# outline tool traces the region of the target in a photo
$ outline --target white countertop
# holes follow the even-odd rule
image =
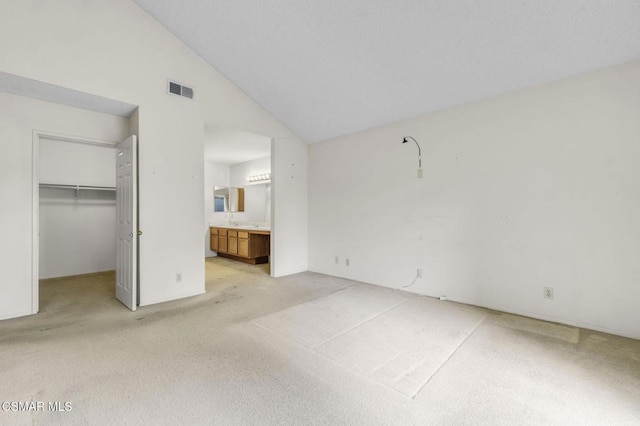
[[[269,231],[271,230],[270,226],[259,225],[241,224],[211,224],[210,222],[209,227],[219,227],[223,228],[236,229],[252,231]]]

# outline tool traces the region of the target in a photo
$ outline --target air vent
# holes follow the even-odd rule
[[[182,86],[178,84],[173,82],[169,82],[169,93],[175,94],[177,95],[181,95],[181,92]]]
[[[194,90],[191,88],[172,81],[168,81],[168,93],[177,95],[191,99],[193,99],[194,95]]]
[[[193,99],[193,94],[194,96],[193,89],[185,86],[182,86],[182,96],[186,97],[190,99]]]

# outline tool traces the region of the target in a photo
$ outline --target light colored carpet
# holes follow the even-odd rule
[[[470,335],[486,316],[483,310],[443,302],[433,299],[415,297],[393,309],[319,347],[318,351],[359,372],[367,375],[408,396],[414,397],[418,392]]]
[[[380,382],[410,397],[414,397],[418,392],[475,329],[487,315],[484,310],[395,292],[386,289],[365,285],[356,285],[323,298],[305,303],[256,320],[255,323],[281,336],[286,337],[334,360],[342,365]]]
[[[579,340],[579,328],[564,325],[541,321],[524,317],[505,314],[498,314],[491,317],[491,322],[500,326],[528,332],[576,344]]]
[[[113,276],[94,277],[83,284],[75,280],[57,282],[41,292],[45,309],[36,316],[0,321],[0,401],[70,401],[73,408],[70,412],[0,412],[0,425],[316,425],[486,425],[549,424],[640,425],[640,341],[584,330],[564,330],[562,326],[406,294],[313,273],[305,273],[279,279],[270,278],[265,270],[225,259],[207,260],[207,295],[142,308],[132,314],[113,299]],[[328,329],[317,325],[321,304],[342,298],[342,291],[354,302],[361,294],[365,307],[336,302],[334,323]],[[307,326],[298,323],[286,338],[256,324],[281,317],[293,311]],[[291,339],[306,329],[315,337],[304,344]],[[426,354],[433,358],[433,367],[416,375]],[[316,306],[316,314],[304,319],[304,307]],[[414,398],[408,397],[430,376]],[[351,314],[336,308],[353,309]]]
[[[394,294],[385,289],[372,286],[359,285],[348,288],[324,298],[312,301],[254,320],[255,323],[285,337],[289,338],[309,348],[314,348],[386,312],[409,299],[399,294]]]

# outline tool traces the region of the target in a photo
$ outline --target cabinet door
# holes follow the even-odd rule
[[[226,251],[230,254],[234,254],[234,255],[238,254],[238,238],[236,237],[228,237],[228,251]]]
[[[225,235],[219,235],[218,242],[219,245],[218,250],[219,252],[226,253],[228,249],[227,240],[227,236]]]
[[[219,243],[218,245],[219,232],[218,228],[214,227],[210,227],[210,249],[213,251],[218,251]]]
[[[238,241],[238,256],[247,257],[249,257],[249,239],[247,238],[239,238]]]

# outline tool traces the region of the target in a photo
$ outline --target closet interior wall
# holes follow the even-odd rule
[[[40,138],[39,149],[39,279],[70,276],[111,270],[115,270],[116,231],[115,148],[111,147],[45,138]]]

